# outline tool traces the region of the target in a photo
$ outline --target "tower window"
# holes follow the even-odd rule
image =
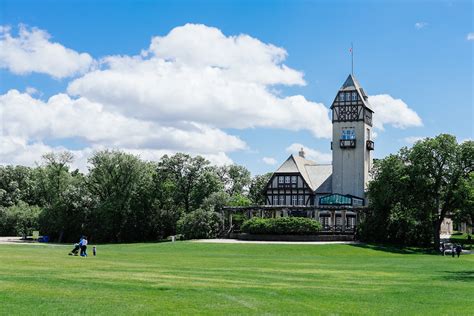
[[[352,127],[348,128],[343,128],[342,131],[341,139],[344,140],[352,140],[356,139],[355,131],[356,130]]]
[[[357,101],[357,93],[356,92],[352,92],[352,101]]]

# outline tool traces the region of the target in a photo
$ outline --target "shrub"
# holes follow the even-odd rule
[[[255,218],[246,221],[242,224],[241,229],[243,232],[253,234],[263,234],[286,235],[298,235],[313,234],[319,232],[321,228],[321,224],[319,222],[309,218],[293,217],[267,218]]]
[[[216,238],[219,232],[220,220],[219,216],[216,212],[199,209],[190,213],[186,214],[179,219],[177,223],[177,233],[184,235],[185,239],[193,239],[212,238]]]
[[[32,234],[32,231],[38,229],[38,219],[41,212],[40,208],[36,206],[31,206],[21,201],[17,204],[6,208],[0,208],[0,236],[26,236]]]

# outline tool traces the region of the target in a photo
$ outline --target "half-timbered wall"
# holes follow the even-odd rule
[[[267,186],[266,191],[266,205],[304,205],[308,206],[314,204],[314,195],[312,191],[299,173],[287,173],[285,174],[274,174]]]

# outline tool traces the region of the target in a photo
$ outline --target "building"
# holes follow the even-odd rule
[[[318,218],[326,227],[343,226],[342,231],[348,226],[352,229],[356,222],[356,213],[351,210],[367,205],[366,192],[369,179],[369,173],[372,163],[372,152],[374,148],[374,143],[372,139],[372,121],[374,113],[368,101],[367,95],[354,76],[350,74],[338,92],[331,106],[332,114],[332,164],[319,164],[305,158],[303,149],[296,155],[292,155],[275,171],[266,188],[266,206],[275,208],[274,216],[306,216]]]

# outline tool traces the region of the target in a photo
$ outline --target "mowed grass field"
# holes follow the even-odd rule
[[[0,314],[15,315],[93,314],[116,315],[149,314],[319,314],[437,315],[441,314],[474,315],[474,254],[454,258],[373,246],[339,245],[276,245],[254,244],[206,244],[190,242],[173,243],[98,245],[98,256],[85,258],[67,256],[70,246],[56,245],[0,245]]]

